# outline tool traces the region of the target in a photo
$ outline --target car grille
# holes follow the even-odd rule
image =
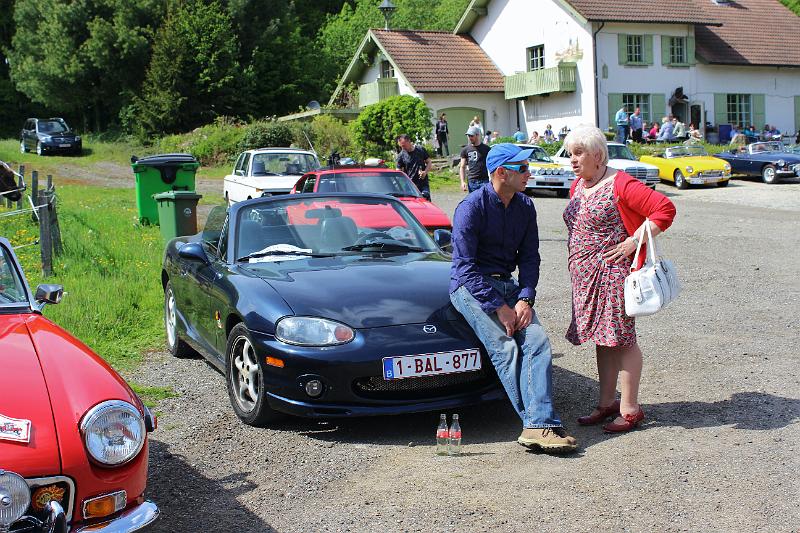
[[[469,372],[393,380],[386,380],[381,376],[370,376],[356,379],[353,384],[354,392],[358,395],[365,398],[387,400],[417,400],[454,395],[470,392],[476,392],[481,388],[490,384],[497,379],[493,366],[484,358],[481,370]]]
[[[647,177],[647,169],[640,167],[630,167],[625,169],[625,172],[635,178],[641,180],[645,180]]]
[[[723,175],[723,171],[721,170],[713,170],[709,171],[704,171],[699,173],[699,176],[703,178],[715,178],[722,177]]]
[[[32,522],[25,517],[34,517],[42,522],[46,517],[43,507],[50,500],[57,500],[64,510],[68,521],[71,521],[74,504],[75,492],[74,482],[69,478],[64,476],[54,476],[42,478],[26,478],[25,480],[30,488],[31,494],[31,505],[23,516],[9,528],[11,533],[24,533],[37,530],[32,528]]]

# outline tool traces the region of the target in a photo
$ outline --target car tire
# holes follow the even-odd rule
[[[27,153],[27,148],[26,148],[24,140],[20,140],[20,153]]]
[[[164,294],[164,323],[168,350],[174,357],[181,358],[189,358],[198,355],[187,343],[180,338],[177,331],[177,322],[176,307],[173,289],[172,290],[171,282],[167,282]]]
[[[729,184],[730,180],[728,179],[718,182],[717,183],[717,187],[727,187]]]
[[[229,398],[235,413],[245,424],[257,427],[263,427],[282,418],[282,415],[269,406],[265,386],[264,371],[254,347],[247,328],[243,323],[239,323],[231,331],[228,337],[226,352],[226,381]]]
[[[776,167],[771,164],[766,164],[762,169],[762,179],[765,184],[774,184],[777,182],[777,178]]]
[[[689,184],[680,169],[676,169],[674,175],[674,183],[677,188],[683,190],[687,189]]]
[[[37,141],[36,148],[36,152],[38,156],[42,156],[44,155],[44,151],[43,147],[41,143]]]

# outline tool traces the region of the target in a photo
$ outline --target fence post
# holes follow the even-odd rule
[[[49,199],[50,203],[48,209],[50,220],[51,235],[53,251],[53,256],[60,256],[63,252],[63,248],[59,224],[57,214],[57,196],[55,193],[55,186],[49,189],[50,195]]]
[[[52,175],[48,174],[47,177],[47,188],[48,190],[52,189]]]
[[[51,193],[45,190],[40,192],[35,204],[43,206],[39,210],[39,239],[41,252],[42,268],[42,273],[45,278],[53,274],[52,261],[52,246],[50,222],[50,216],[49,212],[50,208]]]
[[[38,171],[33,170],[31,174],[31,198],[33,202],[34,206],[38,205]],[[32,214],[32,221],[38,221],[38,212],[34,211]],[[21,169],[21,174],[25,167],[20,167]]]
[[[23,207],[24,200],[25,196],[25,191],[20,191],[21,195],[19,200],[17,202],[17,210],[21,210]],[[19,169],[19,173],[21,177],[20,182],[24,182],[24,171],[25,169],[23,165],[20,165]]]

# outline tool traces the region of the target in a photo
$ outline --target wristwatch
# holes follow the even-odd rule
[[[534,306],[534,299],[526,297],[522,297],[524,298],[519,298],[518,301],[522,301],[529,305],[529,307],[533,308]]]

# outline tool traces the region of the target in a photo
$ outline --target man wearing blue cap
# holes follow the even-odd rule
[[[453,262],[451,272],[450,295],[453,305],[464,317],[484,345],[513,406],[522,420],[523,430],[518,440],[519,444],[552,453],[569,452],[577,448],[576,440],[565,432],[552,403],[552,355],[548,338],[534,311],[540,264],[538,229],[534,204],[524,193],[529,176],[528,161],[533,152],[509,143],[493,145],[487,156],[487,169],[491,177],[490,182],[467,196],[456,209],[453,221]],[[510,274],[519,268],[518,282]]]

